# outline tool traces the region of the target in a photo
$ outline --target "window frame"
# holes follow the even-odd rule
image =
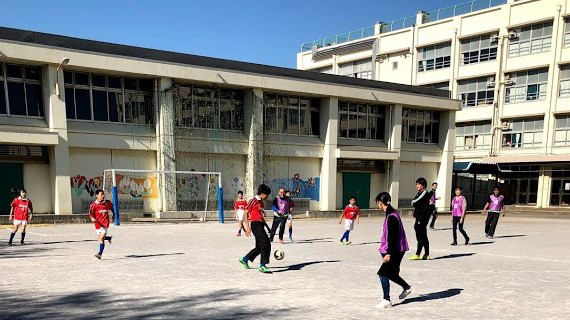
[[[342,139],[366,141],[377,141],[384,142],[386,138],[386,115],[389,105],[360,103],[348,101],[339,101],[338,106],[339,123],[337,133],[337,137]],[[357,133],[357,137],[350,137],[351,123],[351,116],[355,116],[358,122],[359,117],[365,117],[365,122],[366,126],[365,130],[366,134],[366,138],[359,138]],[[378,124],[378,119],[383,119],[384,126],[382,127],[381,139],[374,138],[370,138],[371,129],[370,124],[371,119],[376,121],[374,123]],[[346,136],[341,136],[341,128],[340,124],[342,115],[346,115],[347,121]],[[382,113],[376,113],[372,112],[373,108],[385,111]],[[366,110],[366,112],[360,112],[359,109],[362,105]],[[351,106],[356,105],[356,111],[351,111]],[[343,104],[346,104],[346,111],[341,109]],[[375,126],[375,132],[378,137],[378,128]]]
[[[549,68],[542,68],[540,69],[533,69],[520,71],[507,74],[512,80],[514,74],[516,80],[513,80],[513,83],[509,85],[505,84],[505,92],[504,102],[505,104],[520,103],[546,100],[548,92],[548,78]],[[529,82],[529,77],[534,75],[535,71],[537,79],[536,82]],[[529,87],[536,86],[536,92],[530,92]],[[524,83],[516,83],[524,77]],[[545,79],[540,79],[543,74],[545,74]],[[543,86],[544,92],[539,91]],[[515,92],[509,95],[509,91],[513,91]],[[536,98],[532,100],[531,96],[536,96]],[[524,91],[524,93],[519,93],[516,91]]]
[[[441,120],[441,116],[440,112],[436,111],[427,110],[410,108],[402,108],[402,130],[401,139],[402,143],[415,144],[434,145],[438,145],[440,141],[440,132],[441,126],[440,122]],[[414,141],[409,141],[410,135],[410,124],[413,120],[414,123],[420,119],[411,116],[412,112],[416,114],[419,112],[422,112],[422,120],[421,118],[423,136],[421,142],[417,141],[418,135],[415,129],[419,127],[414,125]],[[427,138],[425,134],[426,130],[426,124],[430,123],[431,141],[426,143]],[[434,141],[434,124],[437,124],[437,141]],[[428,111],[431,115],[430,119],[425,119]]]
[[[492,41],[494,34],[486,34],[460,40],[461,42],[461,65],[469,65],[479,63],[492,61],[496,60],[497,56],[498,45],[498,41]],[[488,49],[489,51],[487,58],[483,61],[483,55],[482,51]],[[483,40],[488,41],[489,45],[485,47],[482,47]],[[471,48],[474,42],[478,42],[477,49]],[[469,45],[469,49],[465,51],[465,46],[468,41]],[[476,59],[473,59],[474,55]],[[473,53],[477,53],[475,55]]]
[[[446,42],[423,47],[417,49],[418,51],[418,62],[417,71],[420,72],[434,71],[436,70],[449,68],[451,64],[451,42]],[[441,50],[444,54],[439,54]],[[437,59],[441,59],[440,63]],[[431,51],[433,51],[433,56],[431,52]]]
[[[553,145],[556,147],[570,146],[570,114],[560,114],[555,116],[554,132]],[[558,140],[557,137],[558,132],[564,132],[565,138],[564,140]],[[566,123],[562,126],[559,126],[559,124],[562,120]]]
[[[45,108],[43,92],[43,83],[42,70],[40,66],[26,65],[21,64],[0,62],[0,82],[2,83],[4,91],[4,98],[6,109],[6,114],[0,113],[0,116],[21,118],[38,119],[45,119]],[[23,95],[26,115],[12,114],[10,106],[8,83],[22,83],[24,92]],[[40,89],[40,96],[37,98],[40,103],[37,116],[30,115],[28,103],[27,84],[32,85],[39,85]],[[8,77],[7,66],[9,65],[20,67],[21,73],[21,78]],[[34,68],[39,70],[39,80],[33,79],[27,79],[26,74],[26,68]]]
[[[492,136],[491,131],[491,121],[479,121],[477,122],[472,122],[458,123],[456,126],[456,144],[455,151],[462,151],[483,150],[490,149]],[[470,136],[473,142],[472,144],[472,148],[466,148],[467,144],[465,143]],[[479,139],[478,138],[479,136],[483,143],[480,145],[476,143]],[[466,128],[469,128],[470,132],[466,133]],[[458,143],[459,140],[463,140],[462,144]],[[478,132],[477,128],[482,128],[480,132]],[[485,143],[487,137],[488,144]],[[463,133],[458,131],[463,130]]]
[[[560,73],[558,87],[558,97],[563,98],[570,97],[570,64],[564,64],[566,65],[561,65],[559,66],[560,70]],[[567,84],[568,88],[563,88],[563,84]]]
[[[372,74],[373,68],[371,59],[360,59],[362,60],[357,60],[339,64],[339,75],[363,79],[369,79],[369,80],[373,79],[374,75]],[[352,68],[352,72],[348,73],[342,73],[343,68],[347,68],[348,67]],[[361,66],[369,64],[369,69],[363,70],[365,71],[359,69],[363,67]],[[363,76],[367,74],[367,77]]]
[[[320,104],[317,106],[313,106],[313,101],[318,100],[312,97],[293,95],[283,94],[272,92],[264,92],[263,101],[263,130],[264,134],[275,135],[295,136],[312,137],[320,137],[320,126],[317,128],[319,132],[312,134],[313,130],[313,113],[316,112],[320,120]],[[285,120],[283,110],[294,110],[297,109],[298,128],[296,133],[287,133],[283,132],[284,128],[282,128],[283,122]],[[268,117],[267,109],[274,108],[275,110],[275,126],[274,130],[268,131],[267,122]],[[311,134],[302,134],[302,128],[306,128],[301,126],[301,110],[303,110],[309,115],[308,120],[308,127]],[[301,101],[306,99],[309,103],[308,107],[304,108],[301,107]],[[297,99],[297,105],[293,106],[289,104],[289,99]],[[270,97],[274,96],[274,104],[269,104]],[[307,121],[306,119],[302,121]]]
[[[494,82],[494,76],[489,76],[485,77],[480,77],[468,79],[458,80],[458,94],[462,103],[463,108],[468,108],[482,106],[486,106],[493,105],[495,97],[495,87],[488,87],[487,84],[489,81]],[[485,99],[479,99],[480,94],[485,93]],[[473,84],[475,85],[475,89],[473,90],[468,87]],[[469,98],[469,94],[474,94],[474,100]],[[468,88],[464,91],[462,91],[462,86],[466,86]],[[491,94],[491,98],[489,100],[489,93]],[[484,89],[479,89],[481,85]]]
[[[510,130],[503,130],[501,137],[501,148],[508,149],[535,148],[543,146],[544,142],[544,119],[537,117],[531,117],[527,118],[509,119],[508,122],[514,128]],[[532,134],[533,138],[533,142],[529,147],[529,143],[524,141],[528,134]],[[532,122],[533,130],[529,130],[525,128],[526,124]],[[519,140],[514,147],[512,143],[513,139],[517,135],[519,135],[517,140]],[[540,143],[534,142],[537,140],[535,136],[540,136]],[[505,138],[510,135],[510,139],[508,142]],[[538,129],[536,123],[541,123],[541,125]],[[520,130],[515,127],[519,126],[518,123],[520,124]],[[511,145],[507,146],[509,142]]]
[[[552,51],[553,26],[553,22],[552,20],[546,21],[529,25],[522,26],[511,30],[517,34],[517,36],[509,40],[508,57],[515,57],[547,52]],[[533,51],[533,42],[540,41],[540,50]],[[539,26],[541,29],[541,36],[534,36],[534,31],[538,29]],[[550,36],[544,35],[544,29],[550,27]],[[524,44],[529,44],[523,50],[520,46]],[[521,36],[525,36],[525,40],[521,40]],[[526,32],[528,32],[528,39],[526,39]],[[517,49],[513,50],[516,45]]]

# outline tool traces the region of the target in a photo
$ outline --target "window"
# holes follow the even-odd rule
[[[512,80],[511,84],[506,84],[506,88],[505,103],[512,103],[529,101],[542,100],[546,98],[548,75],[548,69],[538,69],[534,70],[528,70],[506,75],[508,79]]]
[[[429,84],[421,85],[422,87],[426,87],[438,89],[445,90],[449,91],[449,81],[444,81],[446,82],[441,82]]]
[[[567,115],[560,115],[556,116],[555,121],[555,145],[559,146],[563,146],[570,145],[570,115],[566,114]]]
[[[322,73],[329,74],[333,74],[333,67],[331,66],[326,66],[328,67],[324,67],[315,69],[308,70],[310,71]]]
[[[41,74],[41,67],[24,66],[0,63],[0,114],[5,115],[31,117],[43,117],[44,115]]]
[[[564,46],[566,47],[570,45],[570,19],[566,19],[565,21],[564,38]]]
[[[513,129],[503,131],[502,142],[502,147],[507,148],[536,147],[542,145],[543,129],[543,118],[526,118],[522,119],[512,120],[507,124]]]
[[[551,178],[552,176],[551,185],[550,204],[557,206],[559,205],[566,206],[570,205],[570,165],[566,164],[561,164],[559,165],[555,165],[552,167]]]
[[[498,41],[492,39],[493,35],[489,34],[475,37],[461,40],[462,62],[464,65],[469,64],[483,62],[492,60],[496,60],[497,54],[497,45]]]
[[[189,128],[240,131],[244,131],[244,98],[243,91],[239,90],[191,85],[179,85],[174,94],[177,126]]]
[[[457,124],[456,129],[456,150],[461,150],[484,149],[490,148],[491,142],[491,122],[472,122],[470,123],[465,123]]]
[[[551,47],[552,37],[552,28],[553,24],[552,21],[546,22],[511,30],[517,35],[509,41],[509,56],[517,56],[542,52],[549,51]]]
[[[363,60],[357,61],[341,64],[339,66],[339,74],[345,76],[367,79],[372,79],[372,63],[371,59],[367,59]]]
[[[64,76],[66,108],[66,115],[68,120],[78,120],[119,123],[142,124],[154,124],[153,84],[153,79],[136,79],[117,76],[112,76],[79,72],[64,71]]]
[[[418,71],[421,72],[438,69],[446,68],[450,67],[451,43],[447,43],[445,44],[440,44],[422,48],[418,49],[419,53]]]
[[[559,97],[569,97],[570,95],[570,65],[564,65],[559,67],[561,70],[560,75]]]
[[[338,136],[344,138],[355,139],[384,140],[385,122],[385,114],[387,106],[383,105],[373,105],[339,101],[339,127]]]
[[[428,111],[405,108],[402,109],[402,142],[409,143],[416,143],[437,144],[439,141],[439,122],[440,116],[439,112]]]
[[[394,62],[392,62],[392,70],[397,70],[398,68],[398,62],[396,61]]]
[[[490,82],[494,82],[494,77],[482,77],[478,78],[458,81],[458,90],[460,97],[462,101],[463,107],[470,107],[484,105],[489,105],[493,103],[494,99],[494,86],[490,86],[486,83]]]
[[[264,131],[267,133],[308,136],[315,136],[319,135],[320,129],[320,119],[319,114],[320,100],[316,98],[312,98],[284,95],[272,93],[264,94]]]

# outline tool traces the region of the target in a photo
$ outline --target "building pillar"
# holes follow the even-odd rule
[[[333,97],[321,99],[320,122],[320,136],[323,143],[323,155],[320,176],[320,210],[327,211],[336,209],[336,200],[337,192],[336,188],[337,176],[337,160],[336,156],[338,132],[338,99]]]
[[[388,175],[390,180],[388,185],[389,193],[391,197],[391,202],[393,207],[397,209],[399,208],[399,202],[400,176],[400,159],[390,161],[389,169],[389,173]]]
[[[439,166],[437,179],[438,185],[438,197],[441,199],[436,202],[437,210],[447,210],[450,208],[452,187],[452,177],[454,156],[453,158],[455,146],[455,111],[450,111],[441,114],[440,125],[440,140],[439,144],[442,148],[442,152],[441,161]]]
[[[157,128],[157,166],[159,171],[176,171],[175,139],[175,109],[174,102],[173,83],[172,79],[166,78],[162,78],[158,81]],[[159,211],[175,211],[177,207],[176,202],[176,178],[175,174],[159,174],[157,178],[160,186],[159,204],[158,205]]]
[[[402,105],[397,104],[392,106],[390,112],[390,118],[387,122],[387,135],[388,139],[387,142],[389,150],[398,153],[398,159],[390,162],[389,167],[389,171],[387,175],[388,179],[388,184],[389,194],[391,195],[392,205],[397,209],[399,205],[400,171],[400,154],[401,146],[402,124]]]
[[[263,182],[263,160],[264,156],[263,135],[263,90],[254,88],[245,91],[244,99],[245,127],[245,131],[248,138],[248,148],[245,181],[245,197],[250,198],[256,195],[258,186]],[[276,192],[272,190],[272,193]]]
[[[48,65],[42,69],[42,86],[44,101],[46,119],[50,132],[58,133],[58,144],[49,148],[50,173],[51,183],[51,193],[53,201],[53,210],[55,214],[73,214],[72,205],[70,179],[69,145],[68,141],[66,111],[63,75],[62,69],[57,73],[57,67],[53,65]],[[60,95],[58,96],[56,90],[56,84],[57,82],[60,90]]]
[[[552,173],[552,166],[541,166],[541,169],[539,171],[539,175],[537,195],[537,208],[547,208],[550,206],[551,186],[552,181],[551,177]]]

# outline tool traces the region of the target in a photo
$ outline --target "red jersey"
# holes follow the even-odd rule
[[[244,199],[240,200],[236,200],[234,203],[234,210],[245,210],[245,209],[247,205],[247,201]]]
[[[30,200],[26,198],[24,198],[18,197],[13,200],[11,204],[11,208],[13,209],[14,219],[19,220],[27,220],[28,218],[28,214],[29,212],[33,212],[32,204]]]
[[[98,229],[102,227],[107,228],[109,227],[109,212],[113,212],[113,203],[107,200],[102,201],[104,202],[95,201],[90,205],[89,212],[89,217],[95,219],[95,228]]]
[[[343,215],[345,219],[354,220],[359,216],[360,212],[360,210],[358,206],[353,206],[347,205],[343,211]]]
[[[247,203],[246,209],[249,213],[250,217],[250,221],[255,222],[253,221],[257,221],[261,222],[264,221],[264,205],[262,200],[256,196]]]

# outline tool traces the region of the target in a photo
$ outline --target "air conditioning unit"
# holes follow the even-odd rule
[[[492,43],[497,42],[498,42],[500,37],[498,36],[500,35],[493,34],[495,35],[491,35],[490,40]]]
[[[510,74],[506,74],[505,77],[505,79],[503,83],[507,86],[510,86],[516,84],[516,82],[515,81],[511,79],[511,75]]]
[[[514,31],[509,31],[508,35],[506,36],[510,39],[514,39],[519,37],[518,33],[517,33]]]
[[[499,128],[503,131],[507,131],[512,130],[513,126],[513,124],[509,122],[502,122]]]
[[[495,81],[487,81],[486,86],[487,84],[488,89],[489,88],[495,87]]]

